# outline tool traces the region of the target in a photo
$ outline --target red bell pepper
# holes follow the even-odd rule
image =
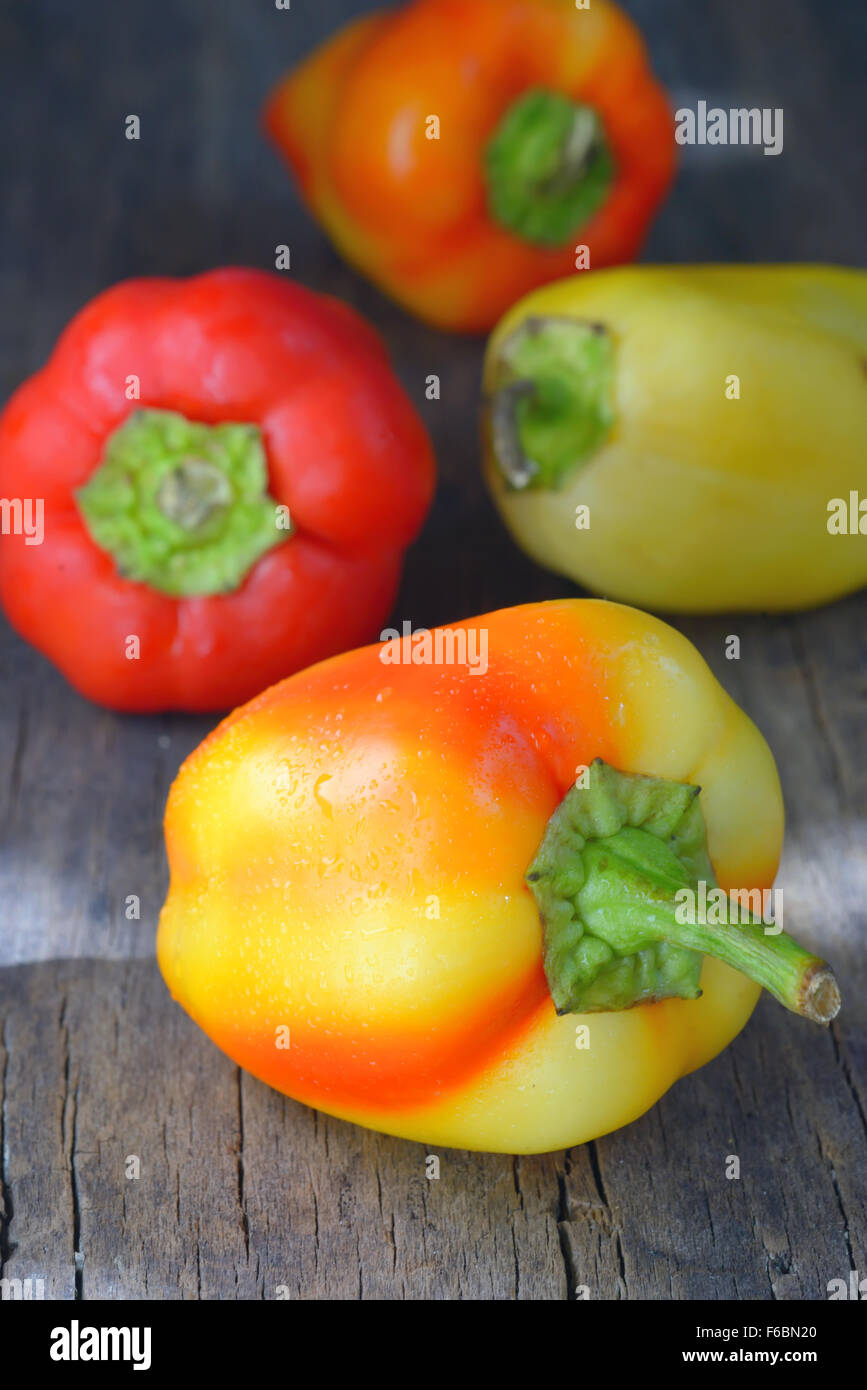
[[[13,626],[57,665],[80,692],[100,703],[126,711],[215,710],[232,707],[278,679],[376,635],[393,602],[405,551],[423,522],[434,488],[433,454],[423,426],[392,372],[379,336],[350,308],[263,272],[228,268],[185,280],[151,279],[126,282],[98,296],[66,329],[47,365],[19,389],[0,418],[0,496],[6,501],[0,561],[0,599]]]

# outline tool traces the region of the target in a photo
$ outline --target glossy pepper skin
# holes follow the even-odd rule
[[[691,644],[671,628],[635,610],[592,599],[516,607],[453,626],[469,643],[487,641],[487,670],[456,664],[385,664],[380,646],[345,654],[283,682],[229,716],[184,764],[170,793],[165,822],[171,881],[158,932],[158,962],[174,997],[233,1060],[294,1098],[365,1126],[433,1144],[503,1152],[542,1152],[585,1141],[639,1117],[675,1080],[718,1054],[745,1024],[759,995],[758,985],[714,958],[703,962],[701,999],[669,998],[616,1011],[557,1014],[543,963],[543,918],[525,875],[539,888],[561,807],[582,766],[604,758],[610,778],[632,771],[699,785],[713,869],[723,888],[768,888],[777,870],[784,827],[780,790],[773,758],[758,731],[725,694]],[[582,1025],[589,1025],[589,1048],[575,1046]],[[549,943],[556,953],[564,944],[556,922]],[[619,1009],[615,1000],[594,998],[591,1008]]]
[[[421,526],[435,485],[432,453],[424,428],[392,372],[379,337],[353,310],[270,274],[228,268],[186,280],[144,279],[120,284],[97,297],[67,327],[47,365],[19,389],[0,418],[0,496],[44,501],[44,540],[31,545],[23,533],[4,536],[0,550],[0,595],[11,624],[55,663],[82,695],[122,711],[225,710],[293,671],[373,636],[390,610],[406,548]]]
[[[529,289],[575,270],[577,247],[587,247],[593,269],[633,259],[673,175],[675,150],[673,118],[636,28],[615,5],[599,0],[579,11],[571,0],[416,0],[412,4],[356,20],[327,42],[283,81],[266,104],[265,126],[296,174],[305,199],[345,257],[413,313],[441,328],[475,332],[489,330],[509,305]]]
[[[577,276],[546,287],[514,306],[493,333],[485,360],[485,473],[496,504],[514,538],[535,560],[604,596],[664,611],[798,610],[823,604],[867,584],[867,551],[862,533],[836,534],[829,504],[867,493],[867,273],[823,266],[641,267]]]

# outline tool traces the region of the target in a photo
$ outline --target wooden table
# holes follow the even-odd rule
[[[46,1298],[568,1299],[584,1284],[593,1298],[825,1299],[829,1280],[867,1269],[867,952],[867,743],[865,711],[865,596],[804,616],[718,618],[680,624],[768,737],[782,772],[790,822],[782,874],[790,930],[828,953],[843,980],[845,1011],[827,1032],[795,1019],[766,998],[744,1033],[715,1063],[677,1085],[648,1115],[622,1132],[564,1154],[518,1159],[442,1151],[440,1181],[427,1180],[424,1147],[368,1133],[284,1099],[233,1066],[171,1002],[153,962],[154,929],[167,882],[159,821],[174,771],[214,721],[188,717],[122,718],[81,701],[48,664],[3,627],[0,720],[0,1087],[0,1277],[41,1280]],[[481,343],[439,335],[411,321],[342,264],[304,213],[257,125],[258,102],[282,68],[363,3],[299,0],[283,12],[268,1],[152,0],[146,7],[107,0],[7,0],[0,15],[3,158],[0,209],[0,397],[41,363],[66,319],[97,290],[129,274],[185,274],[226,261],[272,267],[276,244],[289,243],[298,280],[342,295],[378,321],[436,442],[443,476],[432,518],[410,561],[395,616],[425,627],[512,603],[575,592],[521,557],[499,525],[479,480],[475,429]],[[650,236],[648,260],[859,260],[863,250],[863,6],[856,0],[757,0],[751,7],[680,0],[635,0],[659,70],[679,105],[697,100],[785,109],[785,152],[687,150],[677,188]],[[424,400],[428,373],[442,376],[442,400]],[[741,661],[724,659],[727,634],[741,635]],[[124,139],[125,116],[140,115],[141,141]],[[125,919],[126,895],[140,895],[141,920]],[[740,1156],[740,1179],[725,1178],[730,1154]]]

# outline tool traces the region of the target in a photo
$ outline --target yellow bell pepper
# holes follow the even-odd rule
[[[629,267],[572,277],[533,293],[510,310],[491,337],[486,360],[486,475],[496,503],[514,538],[536,561],[607,597],[666,611],[793,610],[822,604],[867,584],[867,273],[817,266]]]
[[[685,637],[645,613],[601,601],[573,600],[521,607],[338,656],[273,687],[226,719],[184,764],[171,791],[165,820],[171,882],[158,933],[158,961],[174,997],[234,1061],[292,1097],[359,1124],[431,1144],[516,1153],[548,1151],[588,1140],[636,1119],[679,1077],[710,1060],[744,1027],[764,984],[790,1008],[823,1023],[835,1014],[840,998],[830,969],[764,919],[716,925],[708,897],[771,889],[784,830],[779,780],[770,750]]]

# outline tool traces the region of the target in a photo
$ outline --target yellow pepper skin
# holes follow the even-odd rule
[[[641,1116],[675,1080],[717,1055],[745,1024],[761,991],[751,979],[710,956],[703,959],[701,998],[670,997],[618,1011],[558,1014],[545,977],[542,917],[525,878],[554,815],[583,769],[602,758],[613,776],[640,773],[699,786],[710,857],[721,889],[771,887],[781,851],[783,815],[778,775],[769,748],[683,635],[643,612],[597,600],[568,600],[505,610],[452,626],[453,656],[487,647],[486,670],[459,661],[410,665],[412,643],[369,647],[326,661],[272,688],[228,717],[183,764],[170,794],[165,821],[171,881],[158,932],[158,961],[173,996],[231,1058],[263,1080],[302,1102],[364,1126],[434,1145],[514,1153],[544,1152],[587,1141]],[[803,980],[825,978],[828,970],[785,939]],[[810,1015],[826,1022],[834,1007]]]
[[[867,506],[843,535],[831,514],[867,498],[867,272],[819,266],[628,267],[571,277],[529,295],[509,311],[490,339],[486,361],[486,476],[498,509],[515,539],[537,562],[607,597],[667,612],[784,611],[820,606],[867,584]]]

